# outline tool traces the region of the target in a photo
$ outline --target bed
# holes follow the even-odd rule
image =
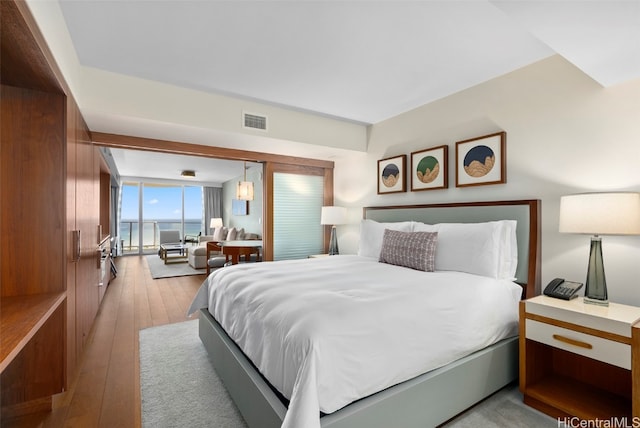
[[[211,356],[212,363],[250,427],[422,427],[439,425],[516,379],[518,370],[517,299],[539,294],[540,201],[522,200],[364,208],[361,230],[398,229],[397,235],[434,239],[432,225],[438,224],[442,247],[435,249],[435,265],[456,264],[455,258],[443,259],[452,231],[469,231],[489,224],[494,237],[503,240],[507,229],[513,233],[512,245],[506,253],[519,255],[498,278],[488,278],[475,272],[439,271],[428,273],[391,263],[378,263],[376,255],[381,238],[361,240],[359,255],[235,266],[214,272],[203,285],[192,307],[200,307],[199,335]],[[430,281],[442,281],[442,285],[422,287],[427,274]],[[303,292],[296,291],[286,278],[296,278]],[[493,264],[482,258],[475,265],[480,269]],[[447,320],[437,313],[452,313],[456,323]],[[450,348],[446,354],[434,353],[435,348]],[[433,318],[418,316],[422,309]],[[467,299],[464,311],[455,310]],[[353,314],[347,324],[342,315]],[[452,305],[442,296],[452,295]],[[402,286],[393,285],[402,277]],[[469,348],[458,349],[461,343]]]

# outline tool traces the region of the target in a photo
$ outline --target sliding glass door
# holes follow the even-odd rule
[[[142,183],[142,225],[143,223],[142,243],[143,253],[147,253],[158,252],[160,241],[160,230],[175,230],[179,231],[180,238],[184,236],[182,229],[183,208],[182,199],[182,186],[146,183]]]
[[[119,253],[124,255],[129,254],[139,254],[140,250],[140,188],[139,183],[123,183],[121,189],[119,230],[118,235],[120,241],[119,246]]]
[[[323,227],[320,223],[320,216],[324,198],[324,176],[275,172],[273,176],[273,260],[294,259],[304,258],[314,254],[319,254],[323,252]]]
[[[200,233],[205,234],[204,211],[204,202],[203,187],[199,186],[185,186],[183,188],[183,227],[181,236],[186,237],[199,235]]]
[[[123,254],[137,254],[156,253],[159,248],[159,238],[161,230],[177,230],[182,240],[187,236],[196,236],[203,231],[203,214],[202,187],[171,184],[141,183],[124,183],[122,187],[120,233]]]

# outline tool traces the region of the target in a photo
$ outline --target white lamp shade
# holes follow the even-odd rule
[[[321,209],[321,225],[338,225],[346,223],[347,213],[347,209],[343,207],[333,206],[323,206]]]
[[[640,235],[640,193],[630,192],[612,192],[610,193],[590,193],[570,195],[561,197],[560,208],[559,231],[565,233],[576,233],[598,235]]]
[[[253,182],[247,181],[239,181],[237,187],[237,193],[236,198],[239,200],[248,200],[250,201],[254,199],[254,191]]]
[[[210,223],[210,228],[212,229],[216,228],[221,227],[223,226],[223,222],[222,218],[211,218]]]

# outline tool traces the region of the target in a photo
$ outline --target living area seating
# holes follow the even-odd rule
[[[229,240],[217,242],[211,241],[206,243],[207,249],[207,274],[208,276],[212,268],[217,268],[232,264],[240,263],[241,257],[246,262],[261,262],[262,240],[256,239],[244,240]],[[221,250],[223,255],[219,255]]]
[[[179,230],[159,230],[159,245],[168,244],[180,244],[182,243]],[[158,256],[161,258],[162,252],[159,248],[158,252]],[[182,254],[182,250],[167,250],[170,252],[180,251]]]
[[[207,268],[207,250],[206,243],[210,241],[215,241],[217,242],[233,240],[250,240],[259,239],[259,235],[254,233],[245,233],[243,228],[239,229],[222,227],[216,227],[212,235],[200,235],[198,244],[193,248],[189,248],[188,260],[188,264],[195,269],[202,269]],[[224,259],[221,248],[219,251],[210,253],[210,257],[220,257]],[[222,266],[225,262],[221,262]]]
[[[176,243],[181,243],[180,232],[179,230],[160,230],[159,233],[159,244]]]

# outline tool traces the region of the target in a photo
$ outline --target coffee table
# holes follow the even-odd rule
[[[164,264],[179,263],[188,262],[188,246],[184,244],[178,243],[167,243],[160,245],[160,256],[164,262]],[[173,253],[178,252],[178,255],[169,257],[168,253]]]

